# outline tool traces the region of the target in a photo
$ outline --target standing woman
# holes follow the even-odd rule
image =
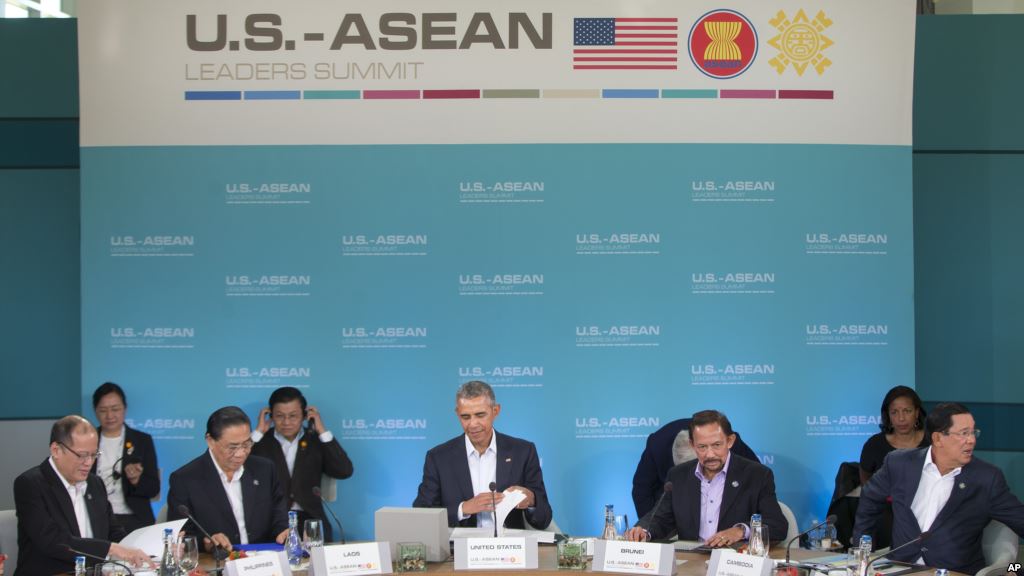
[[[98,387],[93,394],[93,404],[100,430],[99,455],[92,470],[104,481],[116,521],[123,525],[129,533],[137,528],[154,524],[155,520],[150,500],[160,494],[160,478],[152,436],[128,427],[124,424],[127,404],[124,392],[116,383],[107,382]]]
[[[880,469],[886,456],[892,451],[900,449],[910,449],[927,446],[931,443],[925,431],[926,412],[923,408],[921,400],[914,390],[905,386],[897,386],[889,390],[882,402],[880,432],[870,437],[863,446],[860,461],[860,473],[861,485],[866,484],[873,474]],[[889,546],[891,542],[892,510],[890,506],[884,513],[874,538],[873,546],[877,549]]]

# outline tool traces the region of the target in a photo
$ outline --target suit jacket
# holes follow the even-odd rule
[[[788,523],[782,512],[777,500],[773,474],[771,470],[757,462],[732,454],[727,471],[716,531],[720,531],[738,524],[749,524],[752,514],[761,513],[763,525],[768,526],[770,541],[784,540],[788,530]],[[701,482],[694,474],[699,461],[693,460],[673,467],[668,476],[673,485],[670,497],[666,497],[658,508],[654,510],[640,522],[648,525],[652,540],[666,539],[677,533],[682,540],[699,540],[701,505]]]
[[[225,490],[210,453],[207,452],[172,473],[169,479],[170,486],[167,498],[168,520],[184,518],[177,508],[183,504],[188,506],[193,517],[211,534],[224,533],[232,544],[239,544],[241,540],[239,527],[235,519]],[[272,543],[278,534],[288,528],[285,488],[278,478],[272,462],[262,457],[250,455],[245,462],[241,482],[245,523],[249,543]],[[190,520],[185,526],[185,531],[202,542],[202,533]]]
[[[336,438],[327,443],[321,442],[318,434],[312,430],[305,430],[296,453],[293,469],[290,476],[281,443],[275,438],[273,427],[253,447],[253,454],[269,459],[275,464],[278,478],[282,480],[287,498],[287,508],[291,508],[292,503],[297,503],[309,514],[313,517],[321,519],[324,531],[325,541],[330,542],[332,538],[332,531],[330,523],[326,518],[322,500],[313,493],[313,488],[321,485],[321,478],[324,474],[337,479],[349,478],[353,473],[353,464]]]
[[[661,495],[669,470],[675,466],[672,453],[672,447],[679,432],[688,429],[691,418],[684,418],[670,422],[648,436],[644,450],[637,465],[633,478],[632,496],[638,518],[645,516],[653,509]],[[744,443],[739,434],[736,432],[736,440],[731,450],[732,453],[754,461],[759,460],[750,447]]]
[[[30,576],[65,572],[73,570],[75,554],[66,548],[70,547],[102,558],[107,555],[111,541],[117,541],[125,536],[123,528],[114,522],[104,483],[97,475],[87,477],[86,506],[94,538],[81,538],[71,497],[47,459],[42,464],[23,473],[14,482],[15,503],[18,521],[18,560],[15,576]]]
[[[460,522],[457,517],[460,503],[475,496],[470,473],[464,434],[431,449],[426,455],[423,476],[413,507],[447,507],[449,526],[476,526],[476,515]],[[513,528],[526,528],[527,524],[538,529],[544,529],[551,523],[552,511],[546,495],[539,458],[534,443],[502,434],[495,431],[497,456],[496,473],[496,485],[499,492],[513,485],[523,486],[534,492],[535,504],[531,510],[514,510],[506,519],[505,526]]]
[[[986,565],[980,545],[982,532],[991,519],[1005,523],[1019,535],[1024,534],[1024,506],[1009,490],[1002,471],[990,464],[974,457],[955,478],[954,486],[949,498],[930,528],[927,540],[895,552],[891,557],[898,560],[912,562],[922,555],[926,564],[973,575]],[[882,467],[862,489],[853,536],[856,542],[864,532],[870,533],[881,516],[887,497],[891,496],[893,519],[892,544],[894,548],[917,538],[922,532],[911,506],[918,489],[928,447],[908,450],[897,450],[887,455]]]
[[[157,462],[156,453],[152,437],[148,434],[131,428],[125,425],[125,441],[121,456],[122,462],[122,471],[125,464],[133,462],[140,462],[144,468],[137,485],[132,485],[123,473],[120,480],[125,500],[127,505],[138,519],[146,524],[151,525],[155,523],[155,517],[152,510],[151,499],[160,495],[160,474]],[[94,462],[92,472],[97,473],[97,466]]]

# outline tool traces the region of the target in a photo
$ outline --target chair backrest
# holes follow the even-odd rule
[[[165,502],[159,510],[154,521],[158,524],[163,523],[167,521],[168,511],[168,506]]]
[[[779,505],[782,511],[783,515],[786,519],[788,523],[788,529],[784,541],[787,542],[799,534],[799,527],[794,514],[790,508],[780,500]],[[769,535],[772,540],[774,540],[778,537],[774,535]]]
[[[0,553],[6,554],[8,557],[4,565],[4,573],[12,575],[17,564],[18,549],[17,544],[17,518],[15,510],[2,510],[0,513]]]
[[[982,537],[982,549],[985,562],[990,568],[994,565],[1002,565],[1002,570],[997,571],[1002,574],[1006,565],[1016,561],[1019,548],[1019,540],[1017,534],[1005,524],[995,520],[991,520],[984,530]],[[979,574],[985,573],[989,569],[983,569]]]

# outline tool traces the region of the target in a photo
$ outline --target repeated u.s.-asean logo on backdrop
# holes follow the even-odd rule
[[[720,7],[691,20],[668,14],[574,16],[556,23],[552,13],[446,12],[386,12],[375,18],[348,12],[335,21],[325,17],[325,29],[296,29],[281,14],[263,13],[205,16],[186,14],[185,39],[187,50],[205,59],[185,65],[185,80],[200,89],[185,90],[184,97],[188,101],[263,100],[425,100],[574,98],[579,99],[665,98],[742,99],[833,99],[833,90],[777,89],[771,86],[733,86],[721,89],[682,84],[678,73],[687,61],[705,77],[720,80],[735,80],[756,65],[770,66],[779,76],[824,76],[833,64],[826,50],[835,43],[828,35],[834,21],[821,9],[778,10],[765,22],[756,22],[737,10]],[[551,57],[566,63],[572,76],[600,79],[602,73],[630,71],[663,72],[663,86],[652,88],[646,75],[645,88],[563,89],[550,87],[488,88],[410,88],[408,84],[430,79],[431,63],[423,54],[475,50],[520,50],[551,51]],[[325,54],[316,61],[270,62],[216,62],[218,55],[236,53],[292,53],[297,49]],[[572,32],[568,54],[557,54],[555,37]],[[275,89],[208,89],[224,83],[271,86]],[[379,54],[407,55],[417,49],[417,61],[384,61]],[[401,82],[401,88],[380,87],[392,82]],[[773,52],[759,60],[762,49]],[[358,86],[372,81],[373,89]]]

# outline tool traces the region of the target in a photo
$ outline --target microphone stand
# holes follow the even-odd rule
[[[75,549],[70,546],[65,545],[65,548],[69,551],[77,555],[100,561],[94,566],[94,573],[102,573],[101,567],[108,564],[118,566],[127,570],[129,576],[133,576],[134,572],[131,567],[124,563],[112,560]]]
[[[671,481],[666,481],[663,487],[663,491],[656,504],[647,517],[649,519],[647,527],[642,526],[643,519],[638,520],[637,526],[644,530],[650,537],[650,532],[649,530],[650,524],[661,505],[666,495],[672,491],[673,485]]]
[[[341,524],[340,520],[329,506],[327,501],[323,498],[321,490],[319,486],[312,486],[312,493],[320,499],[324,507],[334,520],[338,526],[340,534],[341,544],[346,544],[346,541],[342,524]]]
[[[489,489],[491,493],[492,499],[492,514],[494,527],[494,537],[497,538],[498,536],[497,513],[496,506],[496,487],[497,487],[495,482],[490,482]]]
[[[191,514],[188,506],[182,504],[177,507],[177,511],[188,518],[211,543],[214,547],[212,554],[215,561],[215,569],[210,573],[217,574],[221,573],[223,569],[221,565],[222,561],[227,557],[228,553],[221,545],[214,541],[212,537],[205,529]]]

